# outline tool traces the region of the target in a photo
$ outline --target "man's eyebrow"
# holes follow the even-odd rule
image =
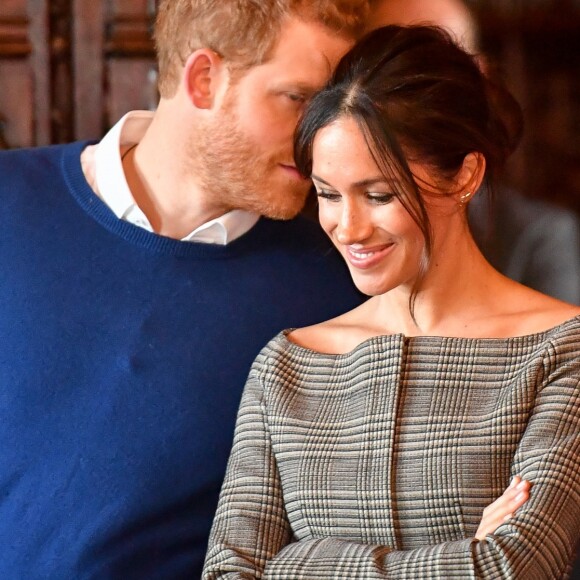
[[[277,88],[280,90],[301,92],[307,96],[312,96],[321,90],[324,86],[314,86],[310,83],[303,81],[298,82],[281,82]]]
[[[383,175],[377,177],[364,179],[356,182],[352,184],[352,187],[357,188],[363,188],[368,187],[379,184],[390,185],[392,182],[392,180],[386,179]],[[314,174],[310,174],[312,179],[329,186],[329,187],[333,187],[330,183],[325,180]]]

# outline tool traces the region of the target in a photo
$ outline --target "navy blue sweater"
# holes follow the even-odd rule
[[[302,220],[281,223],[263,219],[248,233],[227,246],[181,242],[159,236],[117,219],[90,189],[83,176],[79,159],[84,143],[0,153],[0,465],[0,576],[3,580],[68,579],[168,579],[200,577],[208,535],[228,457],[238,403],[251,362],[262,346],[281,328],[310,324],[339,314],[361,302],[340,259],[329,246],[318,227]]]

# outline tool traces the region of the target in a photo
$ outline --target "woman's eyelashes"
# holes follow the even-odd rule
[[[316,194],[319,199],[323,199],[329,201],[335,201],[333,202],[339,201],[341,197],[339,193],[337,192],[321,189],[316,189]]]
[[[394,200],[396,196],[394,193],[366,192],[364,194],[367,200],[374,204],[381,205],[387,204]],[[320,198],[328,201],[335,202],[340,201],[341,197],[341,194],[335,191],[317,188],[316,192],[319,199]]]
[[[382,193],[370,192],[366,194],[366,195],[369,200],[376,204],[381,205],[387,204],[394,200],[396,197],[394,193]]]

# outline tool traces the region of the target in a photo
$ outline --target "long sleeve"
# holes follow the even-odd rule
[[[260,382],[255,375],[249,380],[240,413],[234,449],[213,530],[205,570],[205,579],[226,578],[282,580],[298,580],[359,578],[364,580],[381,579],[438,578],[551,579],[564,577],[580,534],[580,359],[575,345],[571,342],[566,363],[553,364],[558,356],[549,347],[545,357],[543,381],[536,394],[527,427],[516,449],[511,470],[533,484],[530,500],[515,516],[484,541],[465,538],[410,550],[398,550],[379,544],[366,544],[339,537],[311,538],[295,541],[284,505],[282,483],[269,438]]]
[[[203,576],[205,580],[224,578],[254,579],[262,578],[265,565],[292,539],[292,532],[287,518],[280,479],[269,436],[263,400],[263,390],[258,376],[259,372],[254,368],[250,374],[242,398],[235,431],[234,442],[210,538]]]

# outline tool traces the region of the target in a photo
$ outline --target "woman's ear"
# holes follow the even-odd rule
[[[468,202],[477,191],[481,185],[485,174],[486,163],[485,158],[480,152],[471,152],[465,156],[462,166],[456,177],[456,182],[458,187],[459,203],[464,204]]]
[[[223,83],[228,81],[228,71],[223,61],[222,57],[210,49],[205,48],[194,51],[187,60],[184,66],[183,82],[185,85],[185,90],[191,103],[198,109],[211,109],[214,105],[217,96]]]

